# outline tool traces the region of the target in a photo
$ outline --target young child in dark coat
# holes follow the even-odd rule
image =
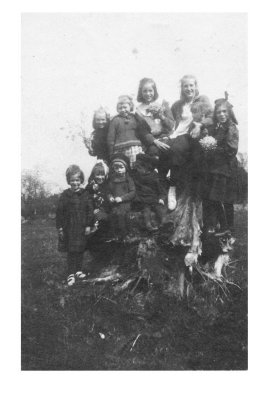
[[[234,205],[237,195],[237,170],[238,164],[236,156],[238,149],[239,134],[237,127],[237,122],[233,110],[233,106],[228,102],[227,97],[224,99],[219,99],[215,101],[213,124],[209,131],[209,135],[215,139],[216,146],[213,150],[207,153],[208,174],[207,175],[207,192],[203,204],[204,218],[204,222],[207,232],[214,233],[218,222],[220,225],[220,229],[217,235],[222,235],[229,230],[233,231],[234,223]]]
[[[76,165],[71,165],[66,172],[66,178],[70,188],[65,190],[61,195],[59,201],[56,216],[56,227],[58,231],[59,239],[59,251],[67,251],[68,276],[67,280],[68,286],[72,286],[75,283],[76,279],[82,279],[86,276],[82,270],[83,255],[86,248],[86,236],[90,234],[91,228],[93,221],[93,209],[90,201],[88,192],[83,188],[80,187],[84,180],[84,175],[80,168]]]
[[[88,192],[92,201],[94,217],[94,225],[90,232],[92,233],[99,229],[99,228],[104,229],[107,225],[108,219],[108,215],[110,208],[109,202],[107,196],[107,182],[109,169],[106,163],[102,160],[98,160],[94,166],[89,177],[87,186],[85,188]]]
[[[111,156],[111,166],[110,168],[111,172],[108,185],[108,198],[111,205],[111,226],[112,234],[120,239],[125,238],[128,232],[127,225],[127,214],[131,208],[131,202],[135,196],[135,187],[133,179],[130,176],[128,172],[129,168],[129,161],[128,157],[123,154],[118,153]]]
[[[155,166],[157,165],[157,160],[153,157],[147,154],[138,154],[136,159],[135,170],[133,174],[136,190],[136,195],[135,202],[141,206],[143,210],[144,219],[146,228],[149,231],[153,231],[158,229],[157,227],[153,227],[151,222],[151,211],[154,210],[159,220],[159,226],[163,225],[165,217],[164,198],[166,195],[165,191],[160,182],[158,174],[155,170]]]

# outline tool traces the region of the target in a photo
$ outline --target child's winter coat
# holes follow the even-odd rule
[[[64,248],[60,250],[71,252],[83,252],[86,247],[85,227],[92,226],[93,222],[93,206],[88,193],[85,189],[81,188],[78,192],[74,192],[70,189],[66,189],[61,195],[59,201],[56,216],[56,229],[63,228],[64,240]]]

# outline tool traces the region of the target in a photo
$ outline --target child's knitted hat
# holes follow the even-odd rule
[[[113,154],[110,158],[110,164],[112,165],[117,162],[119,162],[123,164],[128,170],[130,168],[130,164],[129,159],[127,156],[122,153],[115,153],[117,154]]]

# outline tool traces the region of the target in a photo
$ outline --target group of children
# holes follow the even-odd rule
[[[134,107],[131,96],[124,95],[119,97],[117,105],[117,114],[112,120],[105,109],[101,108],[95,112],[93,120],[94,130],[88,147],[90,155],[98,157],[86,187],[80,187],[84,182],[84,174],[78,166],[72,165],[66,170],[66,178],[70,188],[64,191],[60,197],[57,213],[56,224],[59,236],[59,250],[68,252],[68,285],[72,286],[77,279],[82,279],[86,276],[82,271],[83,254],[87,247],[89,237],[96,231],[108,229],[113,240],[127,240],[129,229],[127,215],[133,206],[142,211],[146,230],[150,232],[158,230],[165,224],[167,211],[169,202],[167,192],[169,186],[167,174],[171,166],[168,161],[162,175],[162,160],[172,159],[171,137],[174,127],[169,109],[167,117],[163,114],[163,109],[156,104],[149,109],[153,120],[158,119],[165,128],[161,140],[150,141],[149,135],[153,136],[153,129],[148,130],[138,115],[133,113]],[[238,141],[237,123],[231,105],[227,99],[219,99],[215,104],[213,124],[207,127],[203,125],[202,134],[198,140],[208,134],[216,140],[216,147],[211,151],[203,151],[206,168],[206,189],[203,201],[204,227],[208,233],[215,233],[218,225],[221,233],[233,227],[233,202],[231,196]],[[160,151],[166,142],[170,152]],[[152,210],[158,219],[157,226],[152,219]],[[175,154],[176,158],[184,155],[178,149]],[[196,116],[202,113],[199,109],[194,111]],[[147,87],[150,81],[155,85],[153,81],[145,78]],[[168,118],[168,124],[164,121]]]
[[[149,231],[154,231],[161,227],[164,222],[165,209],[164,204],[165,192],[160,183],[155,167],[155,160],[147,154],[141,153],[136,156],[135,170],[131,170],[129,160],[124,153],[116,153],[110,157],[110,170],[104,160],[98,160],[93,168],[86,187],[81,187],[84,181],[83,171],[77,165],[71,165],[66,172],[66,177],[70,188],[64,191],[60,197],[58,206],[56,223],[59,235],[59,250],[68,252],[68,286],[74,285],[76,279],[82,279],[86,276],[82,271],[83,254],[87,247],[88,237],[98,231],[108,230],[110,240],[127,242],[129,230],[129,222],[127,216],[134,202],[139,209],[143,209],[145,228]],[[152,225],[152,209],[158,217],[158,226]]]

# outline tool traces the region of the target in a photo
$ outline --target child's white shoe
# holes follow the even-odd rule
[[[72,274],[68,276],[67,281],[68,286],[73,286],[75,283],[75,276],[76,275]]]
[[[86,274],[81,271],[77,271],[79,272],[76,272],[75,277],[78,279],[82,279],[86,278]]]
[[[168,209],[172,211],[173,210],[175,209],[177,203],[176,198],[176,187],[174,186],[170,186],[168,194]]]

